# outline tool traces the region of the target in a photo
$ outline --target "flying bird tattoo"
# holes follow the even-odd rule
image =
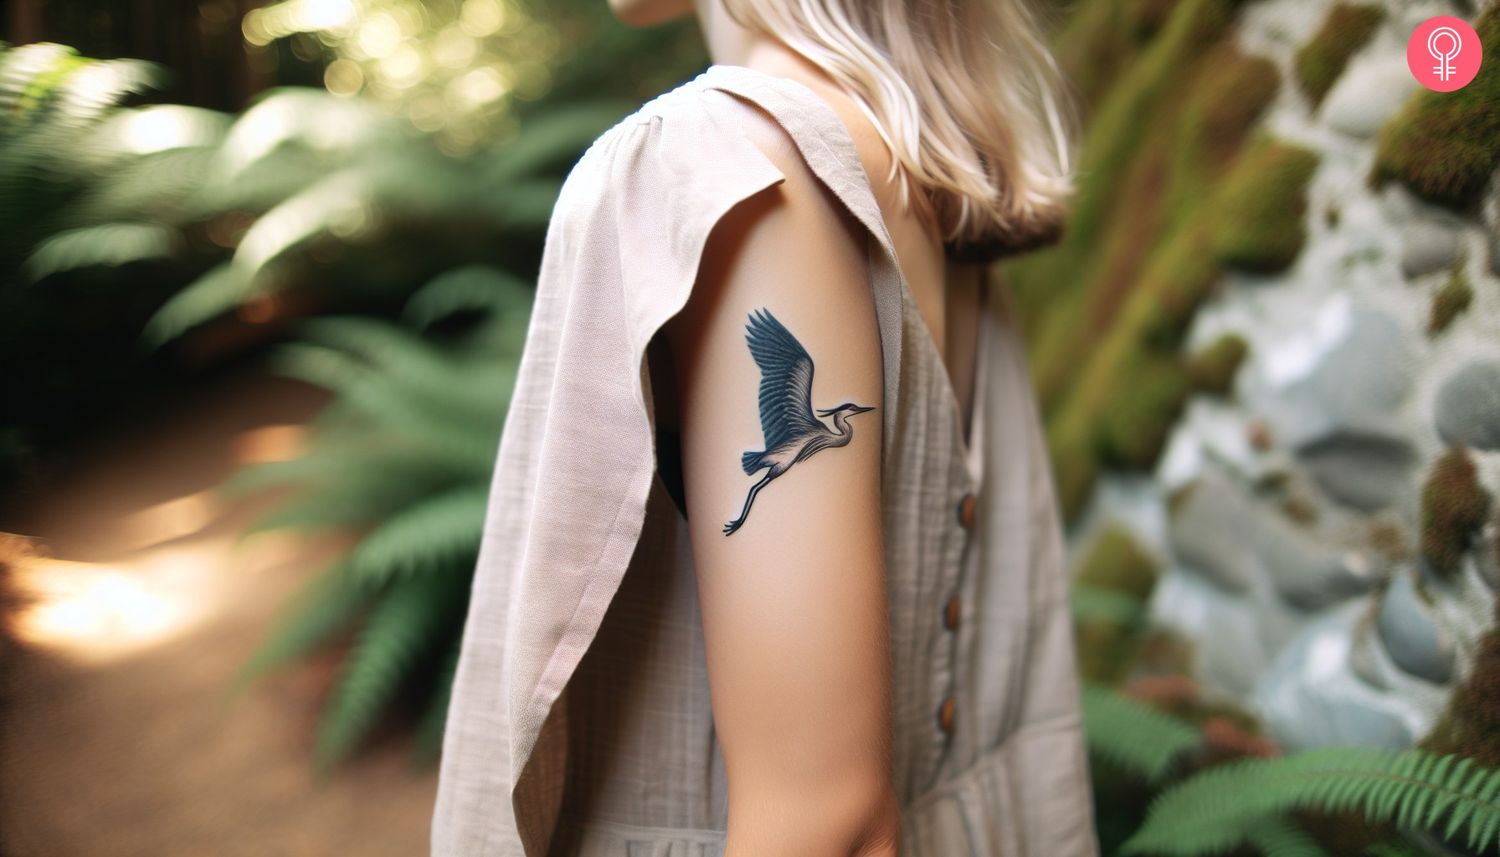
[[[768,484],[799,462],[824,449],[846,446],[852,438],[853,430],[847,419],[853,415],[874,410],[874,406],[862,406],[847,402],[833,408],[814,411],[811,402],[813,362],[805,348],[773,315],[763,308],[749,314],[746,339],[749,349],[761,373],[759,392],[759,410],[765,444],[765,450],[743,452],[742,467],[748,476],[764,469],[765,474],[750,488],[740,515],[723,526],[726,537],[744,525],[756,495]],[[829,428],[819,417],[832,417],[833,428]]]

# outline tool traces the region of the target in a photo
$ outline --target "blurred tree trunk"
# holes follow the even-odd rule
[[[267,0],[73,0],[45,5],[46,0],[6,0],[4,40],[17,45],[47,40],[75,47],[83,56],[98,58],[131,57],[159,63],[171,72],[161,97],[167,101],[237,112],[270,82],[254,62],[241,32],[244,15]]]
[[[44,27],[42,0],[9,0],[9,10],[6,33],[4,39],[14,44],[22,44],[39,40]]]

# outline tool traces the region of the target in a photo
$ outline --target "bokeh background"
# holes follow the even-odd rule
[[[521,348],[547,219],[563,176],[591,140],[646,99],[695,75],[708,61],[692,23],[639,31],[617,25],[601,0],[7,0],[0,58],[0,482],[0,855],[425,854],[441,733],[493,461]],[[997,266],[1018,293],[1065,514],[1100,836],[1106,854],[1500,854],[1500,225],[1500,11],[1494,3],[1421,0],[1058,0],[1047,4],[1052,41],[1084,115],[1080,194],[1061,244]],[[1405,66],[1406,36],[1436,13],[1473,22],[1490,58],[1468,88],[1443,95],[1420,90]]]

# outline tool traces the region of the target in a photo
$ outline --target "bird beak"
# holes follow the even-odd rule
[[[874,406],[857,406],[853,409],[852,413],[862,413],[874,410]]]

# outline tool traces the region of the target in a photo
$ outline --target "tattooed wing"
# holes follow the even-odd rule
[[[759,392],[759,410],[767,452],[773,452],[790,443],[805,439],[810,434],[827,432],[827,428],[815,416],[811,402],[813,362],[802,344],[774,317],[762,309],[751,314],[747,327],[748,348],[761,372]]]

